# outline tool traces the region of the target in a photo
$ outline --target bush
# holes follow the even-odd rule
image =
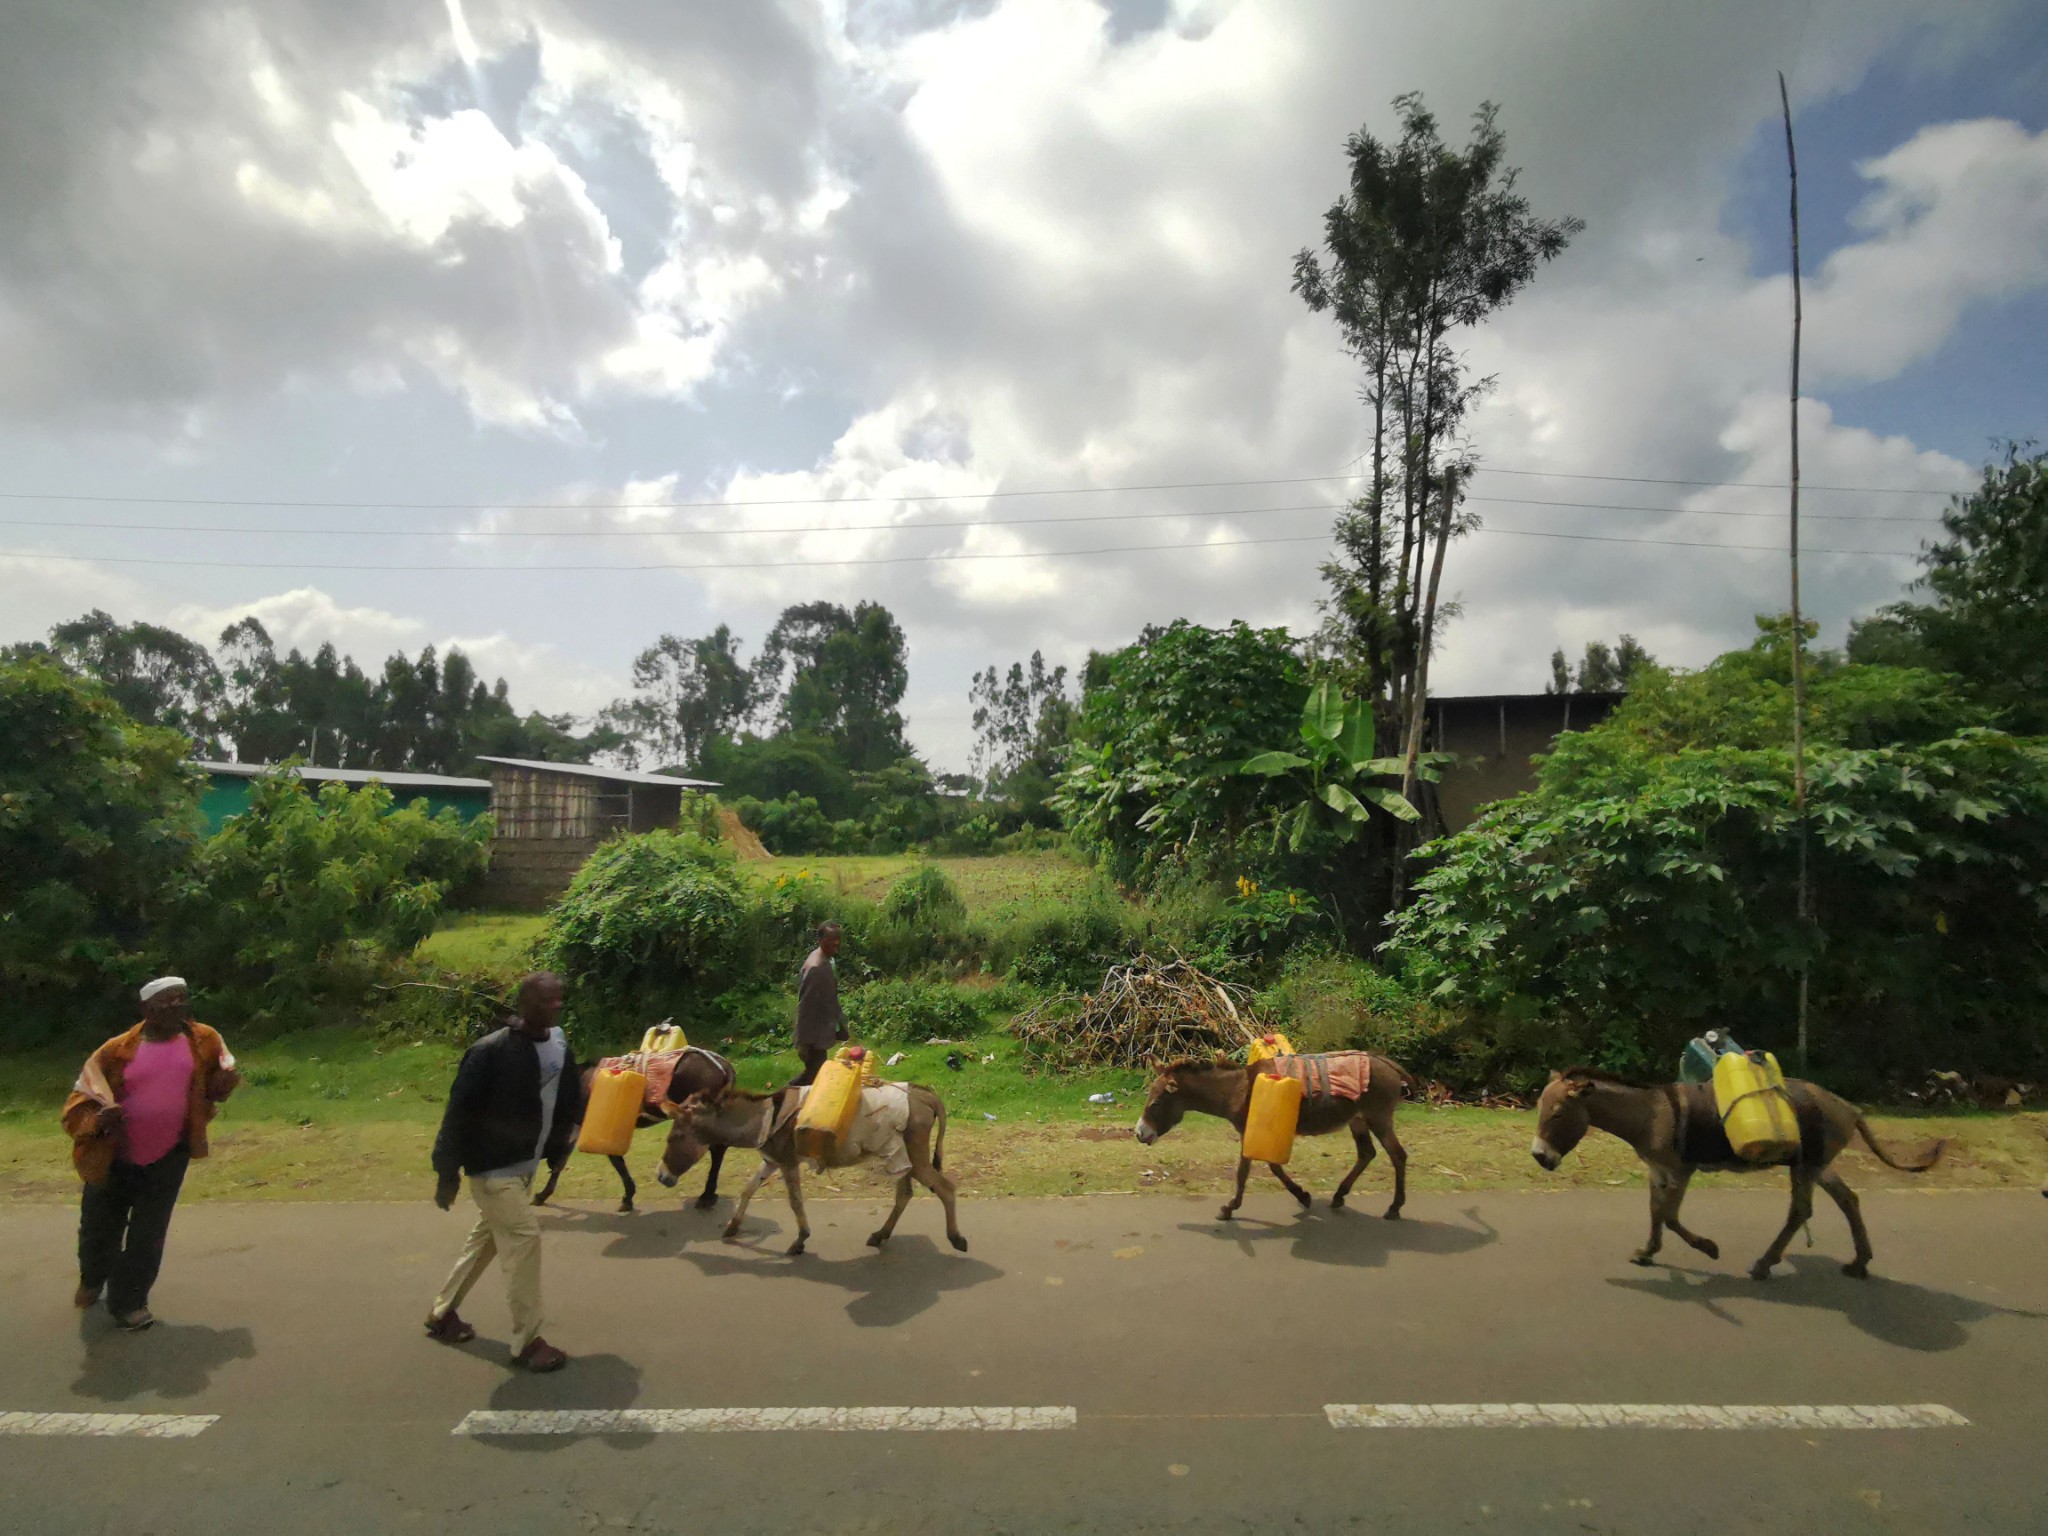
[[[882,914],[888,918],[912,921],[940,922],[966,918],[965,904],[956,886],[938,865],[922,862],[893,884],[881,903]]]
[[[167,929],[166,949],[208,989],[211,1005],[229,1016],[304,1024],[320,1003],[359,998],[390,957],[408,954],[431,930],[450,890],[481,875],[487,859],[489,819],[464,820],[451,808],[430,816],[423,801],[394,811],[389,790],[375,783],[357,789],[331,782],[315,793],[287,771],[254,782],[247,808],[201,846]]]
[[[1099,881],[1074,900],[1037,902],[1020,907],[989,937],[989,967],[1023,983],[1039,987],[1087,990],[1099,985],[1105,971],[1144,946],[1144,926],[1112,887]]]
[[[1431,995],[1490,1016],[1514,1050],[1541,1019],[1551,1066],[1578,1058],[1624,1073],[1667,1075],[1689,1035],[1717,1026],[1790,1062],[1798,966],[1810,962],[1813,1059],[1849,1092],[1894,1073],[1917,1077],[1934,1067],[2032,1077],[2048,1064],[2048,953],[2039,939],[2048,915],[2048,743],[1977,729],[1925,745],[1859,750],[1823,746],[1809,753],[1812,888],[1817,916],[1810,940],[1793,912],[1798,840],[1787,751],[1696,748],[1667,754],[1605,729],[1561,739],[1536,792],[1488,808],[1472,826],[1424,851],[1434,862],[1390,941],[1400,963]]]
[[[964,1039],[981,1032],[984,1018],[974,999],[961,988],[940,983],[878,979],[851,991],[846,998],[846,1010],[850,1037],[860,1043],[918,1043],[935,1038]]]
[[[23,1044],[68,1020],[83,1034],[110,1034],[109,1020],[133,1022],[133,986],[161,965],[165,956],[149,937],[152,924],[170,903],[198,834],[198,780],[184,761],[190,745],[176,732],[143,727],[124,714],[98,686],[77,679],[46,660],[0,665],[0,982],[8,996],[0,1040]]]
[[[1361,959],[1328,949],[1304,948],[1291,952],[1276,982],[1257,996],[1257,1008],[1303,1052],[1355,1049],[1374,1051],[1391,1058],[1419,1078],[1439,1080],[1459,1089],[1479,1088],[1492,1081],[1501,1063],[1463,1017],[1422,997],[1396,977],[1387,975]]]
[[[588,1029],[594,1023],[623,1037],[638,1020],[672,1016],[685,1023],[703,1016],[712,999],[735,979],[747,904],[733,854],[726,848],[690,833],[660,831],[609,840],[589,859],[553,909],[541,946],[545,962],[568,982],[570,1010]]]

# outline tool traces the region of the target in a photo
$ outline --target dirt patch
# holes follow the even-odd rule
[[[1128,1128],[1106,1127],[1082,1127],[1075,1131],[1076,1139],[1093,1142],[1111,1142],[1132,1139],[1133,1132]]]
[[[755,833],[744,825],[737,812],[729,808],[720,807],[717,813],[723,839],[732,847],[741,861],[752,862],[769,861],[773,857]]]

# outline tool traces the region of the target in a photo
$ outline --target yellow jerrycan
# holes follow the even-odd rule
[[[1246,1059],[1248,1066],[1281,1055],[1292,1055],[1296,1053],[1287,1037],[1280,1032],[1269,1032],[1254,1039],[1247,1050]]]
[[[644,1035],[638,1051],[643,1054],[662,1054],[684,1050],[688,1043],[683,1029],[669,1021],[650,1027]]]
[[[647,1080],[643,1072],[622,1067],[601,1070],[594,1075],[577,1144],[579,1151],[603,1156],[624,1156],[629,1152],[633,1135],[644,1101]]]
[[[1250,1104],[1242,1145],[1242,1156],[1254,1162],[1284,1165],[1289,1161],[1298,1123],[1299,1110],[1304,1091],[1304,1084],[1296,1078],[1262,1074],[1253,1079]]]
[[[846,1058],[825,1061],[799,1107],[795,1132],[796,1149],[800,1156],[826,1162],[849,1135],[860,1110],[865,1052],[853,1057],[853,1047],[841,1055]]]
[[[1713,1082],[1716,1104],[1726,1133],[1737,1156],[1749,1162],[1788,1155],[1798,1148],[1800,1139],[1794,1111],[1778,1064],[1772,1054],[1761,1052],[1741,1053],[1727,1052],[1716,1059]]]
[[[847,1045],[835,1053],[835,1060],[860,1067],[864,1089],[880,1086],[875,1054],[860,1045]]]

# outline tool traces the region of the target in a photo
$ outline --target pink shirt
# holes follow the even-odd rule
[[[125,1126],[123,1160],[142,1167],[158,1161],[179,1143],[185,1131],[190,1083],[195,1066],[191,1042],[183,1034],[166,1041],[140,1040],[135,1057],[125,1068],[122,1097]]]

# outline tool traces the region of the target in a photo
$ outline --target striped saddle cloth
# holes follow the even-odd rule
[[[1305,1099],[1334,1099],[1355,1100],[1364,1096],[1370,1084],[1371,1057],[1363,1050],[1306,1055],[1284,1055],[1271,1058],[1263,1064],[1278,1075],[1296,1078],[1304,1083]]]

